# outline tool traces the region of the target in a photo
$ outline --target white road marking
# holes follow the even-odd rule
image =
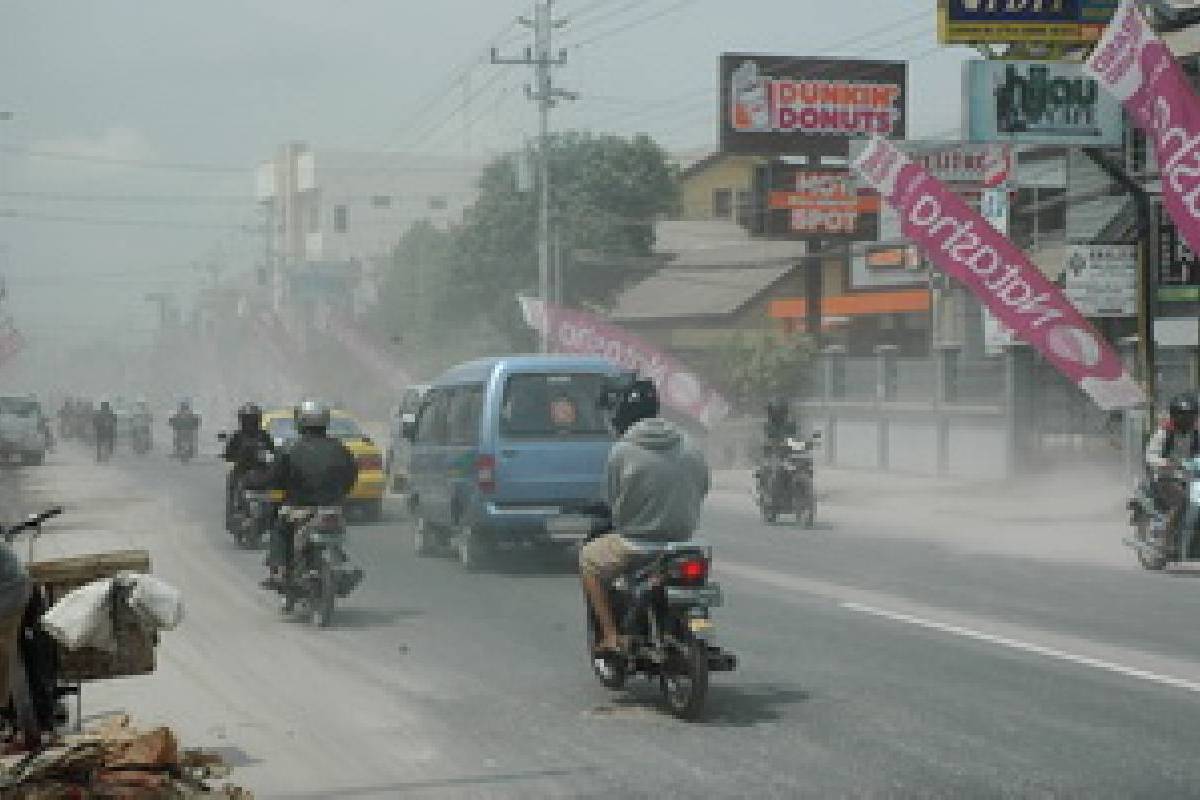
[[[840,607],[902,623],[934,630],[1097,669],[1129,677],[1182,689],[1200,694],[1200,683],[1145,670],[1135,668],[1100,659],[1079,655],[1049,647],[911,615],[890,611],[872,606],[853,602],[840,602]]]

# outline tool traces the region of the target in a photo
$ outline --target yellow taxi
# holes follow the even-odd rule
[[[359,511],[370,521],[378,520],[382,513],[382,506],[386,483],[381,450],[369,437],[355,418],[348,413],[340,410],[332,410],[328,433],[342,442],[353,455],[358,465],[358,474],[356,483],[346,500],[347,510]],[[292,409],[276,409],[263,414],[262,423],[264,430],[271,436],[277,447],[285,446],[295,439],[297,435]]]

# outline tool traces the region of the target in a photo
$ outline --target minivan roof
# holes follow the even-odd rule
[[[609,360],[596,356],[557,355],[530,354],[485,358],[463,363],[451,368],[436,380],[434,385],[450,385],[485,382],[498,367],[511,372],[539,372],[559,370],[580,370],[610,373],[616,372],[620,369]]]

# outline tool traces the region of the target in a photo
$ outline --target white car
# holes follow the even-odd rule
[[[0,397],[0,458],[6,461],[19,460],[26,465],[40,465],[44,460],[47,447],[46,427],[40,405],[37,400],[29,397],[10,397]]]

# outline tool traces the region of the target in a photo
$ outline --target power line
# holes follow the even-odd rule
[[[211,223],[195,223],[167,220],[132,219],[126,218],[103,218],[69,215],[49,214],[11,209],[0,209],[0,219],[22,219],[34,221],[81,224],[103,226],[167,228],[252,231],[248,226]]]
[[[631,29],[648,23],[696,2],[698,0],[677,0],[679,1],[656,12],[602,32],[576,43],[571,47],[578,49],[592,44],[603,39],[622,33]]]
[[[119,158],[48,150],[28,149],[5,145],[0,145],[0,153],[35,158],[103,164],[143,168],[206,173],[245,173],[250,171],[250,167],[210,164],[156,161],[141,159]]]

